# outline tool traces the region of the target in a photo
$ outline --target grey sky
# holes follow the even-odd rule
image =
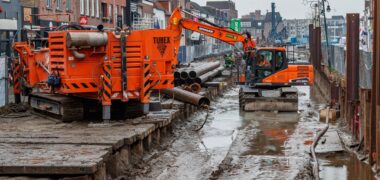
[[[305,0],[231,0],[234,1],[240,17],[243,15],[258,9],[262,10],[262,12],[270,11],[271,7],[271,2],[276,2],[276,11],[279,11],[285,19],[304,18],[311,15],[311,9],[309,4],[304,4],[303,1]],[[364,6],[364,0],[329,0],[332,11],[326,15],[328,16],[335,15],[344,15],[347,13],[359,13],[363,14]],[[203,6],[206,4],[206,0],[191,0]]]

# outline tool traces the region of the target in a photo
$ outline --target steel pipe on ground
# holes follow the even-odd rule
[[[225,86],[228,84],[225,82],[205,82],[204,85],[206,87],[218,87]]]
[[[213,62],[209,64],[205,65],[202,67],[201,67],[191,70],[188,74],[190,78],[195,79],[206,73],[219,67],[220,66],[220,62],[218,60],[217,62]]]
[[[224,67],[220,67],[216,69],[215,69],[212,71],[202,75],[202,76],[196,78],[195,81],[196,83],[201,84],[214,77],[221,73],[224,69]]]
[[[174,77],[175,79],[179,79],[180,77],[180,72],[179,71],[175,71],[174,73]]]
[[[206,97],[190,92],[187,91],[176,87],[175,88],[169,89],[162,89],[161,92],[174,98],[175,99],[194,105],[199,106],[206,105],[210,105],[210,100]]]
[[[182,71],[180,74],[180,79],[184,80],[188,80],[189,79],[189,75],[186,71]]]

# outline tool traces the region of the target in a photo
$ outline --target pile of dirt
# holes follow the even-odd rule
[[[7,117],[11,115],[20,115],[28,112],[29,106],[26,104],[18,104],[12,103],[0,108],[0,117]]]

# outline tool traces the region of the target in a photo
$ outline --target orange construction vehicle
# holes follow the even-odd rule
[[[298,111],[298,90],[291,86],[300,85],[313,85],[314,78],[313,75],[313,66],[310,64],[300,64],[290,63],[286,53],[287,51],[285,47],[269,47],[257,48],[255,42],[251,37],[249,33],[243,34],[234,32],[227,28],[221,27],[198,17],[200,23],[186,18],[181,17],[181,12],[178,8],[172,15],[170,21],[170,27],[173,29],[178,29],[177,33],[181,33],[181,29],[183,28],[216,38],[229,44],[234,45],[237,43],[242,43],[245,60],[245,77],[240,89],[240,106],[247,111],[269,110],[286,111]]]
[[[73,30],[51,31],[48,36],[48,47],[37,48],[26,42],[16,42],[13,47],[19,53],[19,58],[13,61],[15,82],[14,91],[16,95],[22,92],[29,97],[29,103],[34,109],[46,112],[65,121],[82,120],[85,112],[90,112],[102,108],[103,119],[111,119],[111,111],[120,114],[127,114],[129,110],[133,109],[137,112],[148,112],[150,93],[152,89],[173,88],[173,71],[177,62],[176,34],[170,29],[163,30],[121,31],[106,31],[98,30]],[[103,108],[98,107],[99,101]]]

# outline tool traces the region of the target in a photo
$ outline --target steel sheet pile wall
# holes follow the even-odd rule
[[[380,169],[380,71],[379,67],[380,61],[380,5],[379,0],[372,0],[374,7],[373,11],[374,33],[373,46],[374,52],[368,52],[359,50],[359,26],[360,20],[359,14],[347,14],[347,44],[346,49],[342,46],[337,46],[323,47],[319,40],[320,34],[317,29],[310,26],[310,49],[312,62],[316,70],[316,77],[319,77],[318,82],[316,78],[316,86],[320,89],[330,89],[329,95],[332,95],[329,100],[332,105],[334,100],[333,96],[339,91],[339,105],[341,117],[350,124],[350,128],[354,136],[359,141],[363,139],[364,145],[363,151],[368,154],[370,165],[376,164],[377,173]],[[330,60],[331,67],[322,68],[328,64],[327,60]],[[319,53],[323,56],[319,58]],[[329,77],[327,79],[323,78],[325,76]],[[322,52],[319,51],[322,46]],[[337,78],[333,77],[337,74]]]
[[[354,135],[358,136],[360,124],[358,116],[359,110],[358,108],[359,104],[359,70],[358,66],[359,62],[359,14],[347,14],[347,48],[346,57],[347,61],[346,70],[346,102],[347,112],[345,117],[347,121],[349,121],[351,129]]]
[[[374,5],[373,13],[374,21],[373,52],[373,73],[372,90],[371,109],[370,138],[370,152],[369,150],[370,158],[370,162],[371,164],[376,160],[377,173],[380,169],[380,71],[379,67],[380,61],[380,17],[380,4],[379,0],[373,0],[373,7]],[[374,153],[376,156],[374,159],[371,157]]]

